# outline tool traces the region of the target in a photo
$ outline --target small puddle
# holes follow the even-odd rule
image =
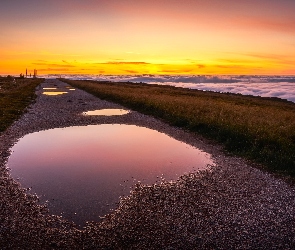
[[[54,90],[58,88],[54,87],[45,87],[42,89],[47,90]]]
[[[99,221],[99,217],[107,214],[111,209],[115,208],[120,196],[129,194],[130,188],[138,181],[147,184],[153,184],[160,181],[161,175],[167,180],[175,180],[182,174],[201,169],[206,169],[208,164],[214,164],[209,154],[187,144],[176,140],[163,133],[143,127],[132,125],[104,124],[102,125],[94,125],[52,129],[26,135],[12,148],[12,154],[8,161],[8,165],[14,178],[18,178],[24,188],[32,188],[31,192],[35,193],[40,196],[40,202],[48,201],[48,207],[51,213],[60,215],[80,225],[84,225],[87,220]]]
[[[52,91],[48,92],[50,91],[46,91],[42,93],[42,94],[50,96],[53,96],[60,95],[68,93],[69,92],[50,92]]]
[[[130,111],[129,110],[119,109],[99,109],[101,110],[96,110],[84,112],[82,113],[83,115],[96,116],[94,115],[101,116],[107,116],[124,115],[130,113]]]
[[[69,90],[74,90],[76,89],[69,86],[67,86],[65,87]]]

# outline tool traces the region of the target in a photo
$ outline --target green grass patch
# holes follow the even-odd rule
[[[25,109],[36,97],[35,92],[36,87],[45,80],[43,79],[24,79],[9,77],[0,77],[0,133],[7,129],[10,125],[22,115]]]
[[[287,101],[276,98],[266,98],[250,96],[245,96],[238,94],[208,92],[196,90],[185,89],[168,86],[128,83],[105,82],[62,80],[77,88],[82,89],[100,98],[116,102],[134,110],[147,114],[152,115],[165,121],[172,125],[184,128],[198,133],[222,143],[228,151],[255,161],[264,165],[274,172],[295,177],[295,104]]]

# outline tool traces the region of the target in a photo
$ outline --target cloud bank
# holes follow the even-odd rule
[[[245,95],[250,95],[266,97],[275,97],[295,102],[295,76],[189,76],[153,75],[97,75],[99,76],[91,75],[66,75],[65,77],[70,79],[91,80],[107,81],[134,82],[141,82],[149,84],[169,85],[177,87],[196,89],[206,91],[237,93]]]

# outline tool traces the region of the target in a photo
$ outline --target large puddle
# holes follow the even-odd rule
[[[175,180],[182,174],[206,168],[208,164],[213,164],[209,155],[187,144],[178,141],[160,132],[143,127],[131,125],[109,124],[95,125],[52,129],[26,135],[12,148],[13,152],[8,162],[8,166],[11,170],[12,177],[19,179],[23,187],[33,189],[30,191],[40,196],[41,202],[48,201],[48,206],[51,212],[64,217],[82,225],[88,220],[98,221],[100,216],[107,214],[116,204],[120,196],[129,194],[130,187],[138,181],[147,184],[152,184],[158,181],[162,175],[167,180]]]

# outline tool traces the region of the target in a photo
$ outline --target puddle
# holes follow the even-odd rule
[[[130,113],[130,111],[129,110],[119,109],[101,109],[99,110],[95,110],[91,111],[83,112],[83,115],[88,115],[93,116],[97,115],[98,116],[109,116],[120,115],[124,115]]]
[[[52,92],[46,91],[41,94],[52,96],[60,95],[68,93],[69,92]]]
[[[76,89],[69,86],[67,86],[65,87],[69,90],[74,90]]]
[[[147,184],[153,184],[160,180],[159,176],[163,175],[166,180],[176,180],[179,175],[201,169],[205,169],[208,164],[213,164],[209,154],[203,152],[187,144],[178,141],[160,132],[143,127],[132,125],[105,124],[101,125],[94,125],[52,129],[26,135],[12,148],[13,153],[9,159],[8,165],[14,178],[18,178],[24,188],[32,188],[31,192],[38,194],[41,202],[48,201],[48,207],[53,214],[61,215],[66,218],[75,222],[80,225],[84,225],[87,220],[99,221],[99,217],[107,214],[111,209],[115,208],[120,196],[129,194],[130,187],[138,181]]]
[[[45,87],[42,89],[47,90],[54,90],[58,88],[54,87]]]

